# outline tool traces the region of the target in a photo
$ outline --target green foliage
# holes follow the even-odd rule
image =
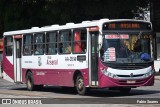
[[[135,10],[139,9],[139,7],[141,7],[145,8],[148,6],[149,0],[0,0],[0,35],[2,35],[4,31],[27,29],[36,26],[40,27],[43,26],[55,24],[64,24],[70,22],[79,23],[85,20],[95,20],[105,18],[113,19],[124,18],[133,18],[133,14],[132,11]]]

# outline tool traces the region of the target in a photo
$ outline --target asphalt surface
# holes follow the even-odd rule
[[[68,89],[70,90],[61,87],[45,86],[46,87],[42,90],[38,91],[28,91],[25,84],[17,84],[9,82],[1,78],[0,79],[0,98],[16,98],[20,99],[27,98],[36,99],[43,98],[47,98],[48,101],[47,104],[54,104],[64,106],[67,104],[74,106],[71,104],[76,104],[76,106],[82,107],[82,105],[87,106],[88,106],[88,104],[93,107],[103,107],[109,106],[114,107],[120,106],[131,107],[141,107],[139,106],[146,107],[159,107],[160,105],[160,76],[156,76],[155,78],[155,82],[154,86],[140,87],[134,89],[133,88],[129,94],[125,95],[116,91],[112,91],[105,89],[92,89],[87,95],[83,96],[78,95],[76,92],[71,89]],[[158,104],[155,103],[151,104],[142,104],[138,103],[142,100],[146,101],[149,100],[158,101]],[[52,105],[48,105],[49,107]],[[36,105],[35,105],[33,106],[38,106]]]

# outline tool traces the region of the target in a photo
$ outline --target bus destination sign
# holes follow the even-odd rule
[[[125,22],[112,22],[103,24],[103,30],[150,30],[151,28],[151,24],[149,23],[136,22],[132,22],[129,21]]]

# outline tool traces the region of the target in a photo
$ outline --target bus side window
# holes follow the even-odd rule
[[[80,33],[82,32],[78,31],[75,31],[74,34],[74,53],[80,53],[82,51],[81,46],[81,41],[80,43],[81,38],[79,37],[81,36]]]
[[[34,39],[34,51],[35,55],[40,55],[44,54],[44,34],[42,33],[37,33],[39,34],[35,34]]]
[[[61,43],[59,43],[59,53],[63,53],[63,44]]]
[[[88,46],[86,46],[87,42],[86,44],[87,38],[87,31],[85,30],[75,30],[73,36],[74,34],[74,41],[73,39],[74,48],[73,46],[74,52],[75,53],[86,53],[87,49],[86,47]]]
[[[6,56],[12,56],[13,52],[13,40],[12,36],[7,36],[9,37],[5,37],[5,50]]]
[[[86,52],[86,42],[82,42],[81,45],[81,47],[82,51],[80,52]]]
[[[27,34],[29,35],[24,35],[23,42],[23,54],[26,55],[31,55],[32,53],[32,48],[33,50],[32,45],[32,39],[33,35],[31,34]]]
[[[48,32],[46,36],[46,54],[51,54],[49,55],[56,54],[57,54],[57,32]]]
[[[71,31],[69,30],[65,30],[67,31],[60,31],[59,40],[59,53],[62,54],[70,54],[72,49],[71,48]]]

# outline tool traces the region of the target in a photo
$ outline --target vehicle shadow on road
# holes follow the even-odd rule
[[[92,89],[84,96],[93,97],[121,97],[130,96],[145,95],[155,94],[160,93],[160,91],[156,90],[148,90],[136,89],[132,89],[130,93],[127,94],[121,93],[117,90],[100,89]],[[75,89],[74,88],[66,87],[62,87],[46,86],[48,87],[43,87],[45,88],[38,90],[33,91],[36,92],[43,92],[41,93],[46,92],[44,93],[49,92],[59,94],[74,95],[78,95]],[[25,87],[21,88],[14,88],[10,90],[13,90],[27,91],[27,88]]]
[[[120,91],[116,90],[110,90],[104,89],[101,89],[97,90],[92,90],[87,94],[88,96],[101,97],[120,97],[131,96],[144,95],[148,95],[153,94],[160,93],[160,91],[154,90],[146,90],[134,89],[129,92],[131,93],[121,93]]]

